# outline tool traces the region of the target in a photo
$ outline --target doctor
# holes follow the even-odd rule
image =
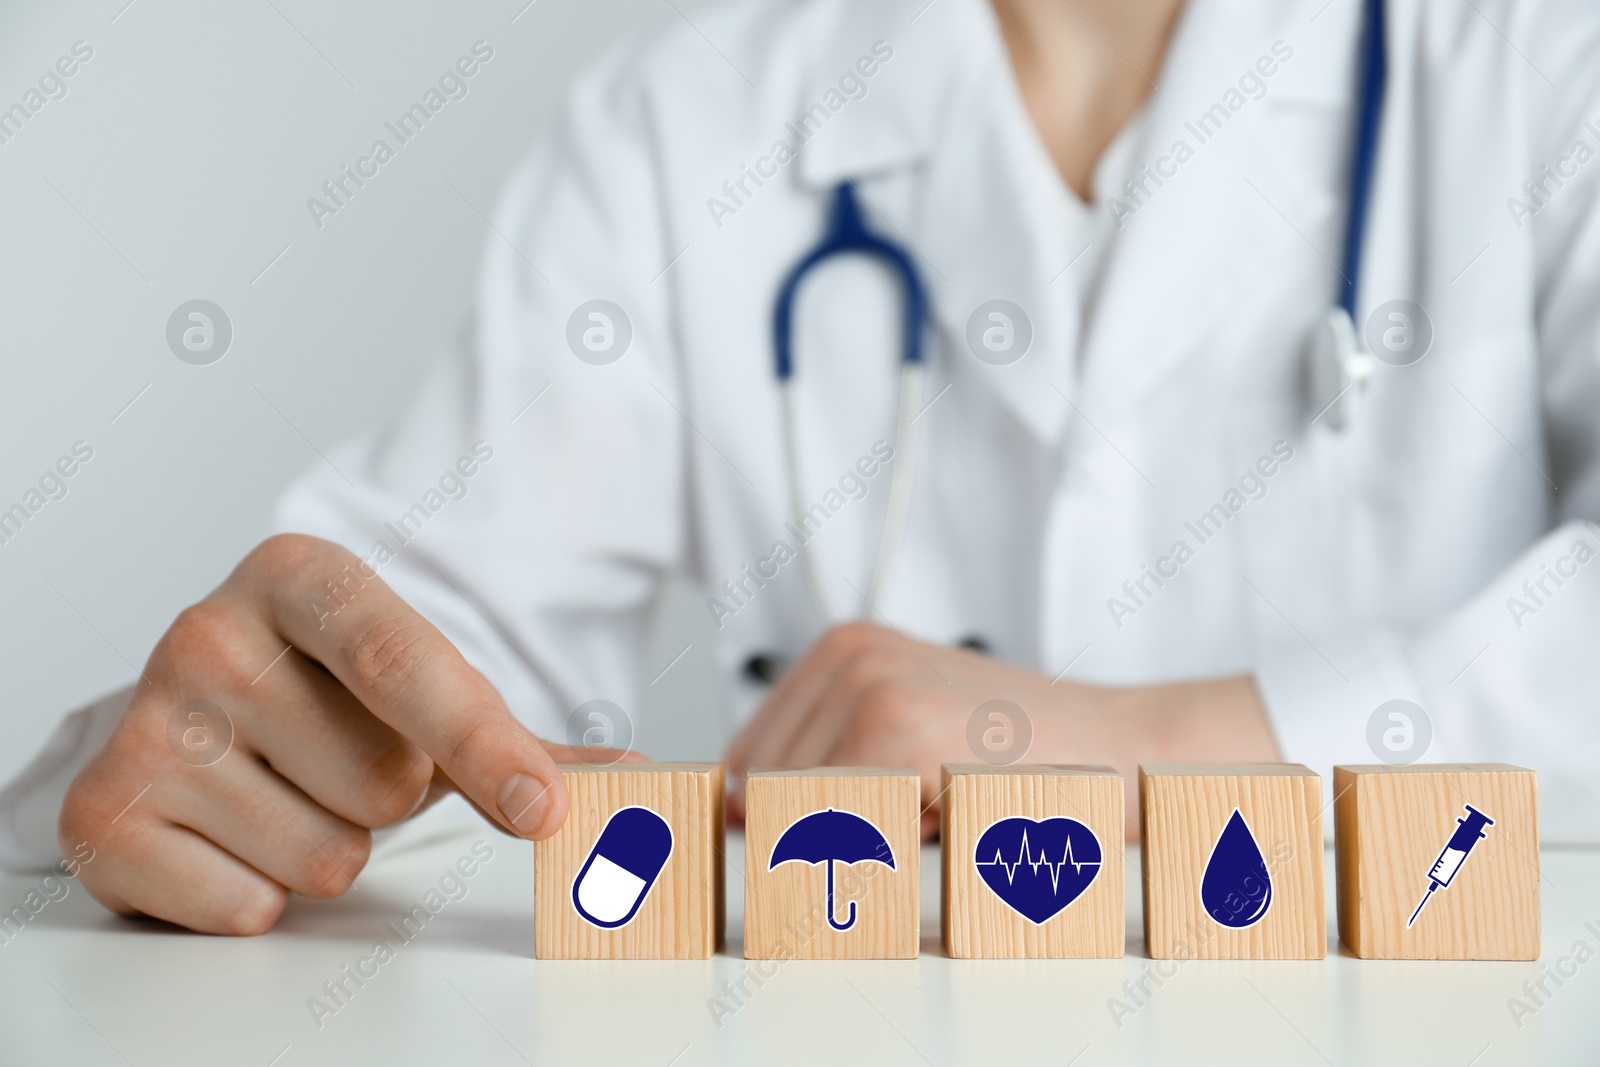
[[[856,762],[918,765],[932,815],[939,763],[970,758],[973,721],[1027,734],[1030,761],[1136,763],[1169,758],[1373,762],[1369,725],[1386,701],[1412,701],[1426,759],[1508,759],[1539,770],[1546,837],[1600,842],[1599,721],[1600,517],[1600,21],[1589,4],[1390,0],[1381,22],[1387,59],[1358,264],[1345,251],[1364,93],[1362,0],[905,0],[748,0],[616,53],[577,86],[563,120],[512,182],[487,243],[475,325],[392,433],[334,455],[286,496],[276,536],[171,626],[136,687],[75,715],[1,801],[9,860],[49,860],[91,842],[81,880],[107,906],[228,934],[271,928],[290,893],[338,895],[367,859],[371,829],[400,821],[452,786],[507,832],[538,839],[559,827],[569,802],[554,768],[568,712],[594,697],[635,704],[648,617],[667,573],[684,568],[706,585],[721,669],[743,725],[727,754],[732,769]],[[774,307],[783,282],[838,217],[845,182],[869,231],[902,251],[921,285],[921,388],[901,389],[908,291],[890,259],[832,258],[795,292],[788,385],[774,377]],[[226,710],[232,750],[209,766],[180,758],[168,735],[193,700]],[[1341,348],[1330,344],[1330,313],[1351,270],[1360,271]]]

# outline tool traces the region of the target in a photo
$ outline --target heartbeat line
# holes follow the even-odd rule
[[[1053,894],[1058,891],[1060,873],[1069,863],[1073,868],[1075,874],[1081,874],[1082,868],[1089,866],[1099,866],[1100,861],[1076,861],[1072,849],[1072,840],[1069,835],[1061,861],[1053,863],[1042,853],[1036,858],[1032,856],[1026,831],[1024,828],[1017,860],[1013,863],[1006,863],[997,847],[993,860],[988,861],[976,860],[974,866],[1001,866],[1006,872],[1008,886],[1013,883],[1016,872],[1025,864],[1029,866],[1036,877],[1040,866],[1049,868]]]

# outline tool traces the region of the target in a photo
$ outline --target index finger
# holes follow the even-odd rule
[[[331,672],[369,711],[423,749],[472,802],[518,836],[540,839],[554,833],[565,818],[569,796],[553,759],[532,733],[515,718],[494,686],[466,661],[450,640],[390,588],[374,571],[342,547],[310,537],[286,535],[264,542],[230,578],[284,640]]]

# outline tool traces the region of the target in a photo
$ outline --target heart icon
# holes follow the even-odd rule
[[[987,886],[1012,909],[1035,924],[1042,925],[1080,897],[1099,873],[1102,859],[1101,845],[1092,830],[1077,820],[1058,816],[1038,821],[1021,817],[1010,817],[994,821],[979,838],[974,853],[974,864]]]

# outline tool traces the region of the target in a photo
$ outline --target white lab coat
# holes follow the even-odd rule
[[[906,543],[879,611],[897,628],[939,642],[980,635],[997,656],[1055,675],[1119,684],[1253,672],[1285,755],[1328,774],[1337,762],[1374,762],[1367,720],[1385,700],[1414,700],[1433,724],[1427,760],[1511,760],[1539,771],[1546,839],[1600,841],[1596,695],[1599,691],[1600,518],[1600,160],[1575,161],[1575,141],[1600,150],[1600,20],[1588,4],[1389,0],[1388,88],[1357,320],[1391,298],[1423,306],[1435,337],[1421,363],[1377,367],[1347,431],[1332,432],[1306,395],[1306,349],[1337,293],[1361,4],[1353,0],[1190,0],[1148,106],[1100,167],[1093,215],[1071,198],[1030,128],[991,10],[980,0],[753,0],[723,7],[614,54],[576,86],[562,120],[513,180],[488,237],[474,326],[393,432],[333,456],[350,480],[320,464],[283,501],[279,525],[340,540],[366,557],[379,540],[397,554],[378,569],[461,646],[536,731],[561,738],[566,714],[594,697],[636,707],[647,618],[669,571],[687,570],[712,590],[719,667],[742,717],[764,694],[742,667],[758,651],[798,655],[823,629],[800,568],[774,545],[794,546],[770,322],[779,281],[820,236],[835,183],[856,180],[874,227],[910,248],[929,287],[928,382]],[[823,504],[815,550],[835,614],[855,613],[869,581],[889,476],[846,477],[894,428],[897,293],[876,266],[846,262],[803,290],[796,336],[804,500]],[[94,730],[78,723],[6,798],[13,838],[32,841]],[[1024,308],[1033,332],[1026,356],[1006,366],[979,361],[965,340],[972,311],[998,297]],[[626,354],[606,366],[577,359],[566,340],[573,310],[595,298],[623,307],[633,332]],[[492,450],[457,501],[427,490],[479,440]],[[419,503],[427,520],[405,546],[386,526]],[[809,133],[793,162],[771,155],[807,114]],[[1508,197],[1539,210],[1519,220]]]

